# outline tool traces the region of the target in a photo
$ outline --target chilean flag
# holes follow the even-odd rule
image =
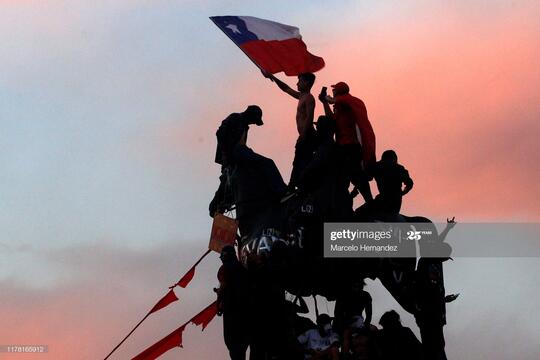
[[[291,26],[267,20],[249,16],[217,16],[210,18],[235,44],[241,48],[248,57],[262,69],[273,74],[283,71],[287,76],[295,76],[305,72],[315,72],[323,68],[325,64],[323,59],[308,52],[306,45],[303,41],[298,28]]]

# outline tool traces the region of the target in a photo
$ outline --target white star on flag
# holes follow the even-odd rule
[[[230,24],[225,27],[228,28],[234,33],[236,33],[241,34],[241,33],[238,28],[237,25],[233,24]]]

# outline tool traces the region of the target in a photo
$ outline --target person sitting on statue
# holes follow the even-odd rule
[[[334,120],[336,124],[336,141],[339,146],[340,155],[345,161],[350,181],[362,195],[367,204],[373,200],[366,171],[375,161],[375,135],[372,127],[369,121],[365,105],[359,98],[352,96],[349,92],[349,87],[345,82],[340,82],[332,86],[333,97],[328,97],[324,86],[318,98],[323,104],[325,110],[325,114]],[[334,104],[333,111],[330,107],[330,103]]]
[[[394,150],[387,150],[383,152],[380,160],[370,169],[370,173],[375,179],[379,193],[376,197],[375,202],[375,206],[378,211],[384,214],[392,215],[399,214],[402,203],[402,197],[408,193],[413,187],[413,182],[406,168],[398,163],[398,157]]]
[[[351,336],[350,356],[344,355],[342,352],[342,359],[367,360],[380,360],[376,339],[377,339],[378,329],[373,325],[371,325],[371,328],[362,328],[354,331]],[[415,358],[410,358],[416,360],[420,360]]]
[[[383,329],[377,332],[377,341],[380,354],[382,360],[407,359],[422,359],[422,353],[421,344],[411,329],[402,325],[399,314],[396,311],[392,310],[383,314],[379,322]]]
[[[311,160],[317,144],[317,140],[313,126],[315,103],[315,99],[310,92],[316,78],[314,73],[303,73],[298,75],[297,90],[293,89],[273,75],[263,70],[262,71],[264,76],[277,84],[280,89],[294,98],[298,100],[296,111],[296,126],[299,135],[295,146],[295,152],[290,180],[288,186],[290,190],[294,190],[295,187],[303,170]]]
[[[320,360],[339,360],[339,337],[332,329],[332,318],[326,314],[320,314],[317,318],[317,328],[308,330],[298,337],[298,341],[304,349],[305,359]]]
[[[231,360],[244,360],[246,356],[246,352],[249,345],[249,324],[245,309],[245,304],[249,300],[248,279],[247,270],[242,266],[237,257],[233,246],[228,245],[222,248],[220,258],[223,264],[219,269],[217,276],[220,284],[219,288],[215,289],[217,296],[218,315],[223,315],[223,334],[225,343],[229,351]]]
[[[255,231],[261,219],[278,206],[280,200],[286,191],[286,186],[280,173],[274,161],[256,153],[246,145],[249,124],[262,124],[262,110],[257,106],[252,105],[244,112],[240,114],[232,114],[223,121],[216,134],[218,141],[216,161],[222,165],[222,175],[220,179],[220,186],[209,206],[211,216],[224,208],[223,201],[229,199],[229,207],[236,205],[236,213],[241,235],[248,235]],[[273,220],[277,224],[279,220]]]
[[[342,353],[348,354],[350,350],[350,342],[352,333],[360,329],[365,328],[370,329],[372,314],[372,299],[369,293],[364,290],[365,282],[363,281],[353,283],[349,291],[344,292],[337,297],[334,311],[335,321],[335,327],[342,337]],[[365,318],[363,315],[365,311]]]

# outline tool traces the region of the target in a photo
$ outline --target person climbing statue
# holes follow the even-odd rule
[[[218,140],[216,162],[222,164],[222,175],[220,179],[220,185],[209,207],[209,211],[211,216],[225,207],[230,208],[236,205],[236,214],[239,225],[240,234],[244,236],[253,233],[259,225],[261,218],[272,217],[281,199],[286,191],[286,186],[280,173],[274,161],[256,153],[246,145],[248,129],[250,124],[262,125],[262,110],[257,106],[252,105],[243,113],[230,115],[223,121],[216,134]],[[273,219],[267,220],[277,226],[280,219]]]
[[[307,165],[299,177],[298,186],[300,193],[309,193],[313,195],[314,199],[314,204],[320,217],[320,221],[347,221],[352,215],[352,200],[348,192],[349,182],[344,167],[342,159],[339,155],[338,145],[334,142],[335,126],[335,122],[325,115],[317,117],[316,128],[318,140],[318,145],[315,150],[313,158]]]
[[[421,257],[418,261],[416,273],[416,299],[417,312],[414,314],[416,322],[420,330],[423,351],[425,360],[446,360],[445,346],[445,342],[443,329],[446,324],[446,301],[452,299],[447,299],[445,291],[443,265],[450,257]],[[456,224],[455,218],[447,219],[447,227],[438,235],[438,241],[444,243],[446,237],[449,232]]]
[[[325,114],[333,119],[336,124],[336,141],[339,146],[341,156],[346,162],[346,167],[349,173],[349,177],[350,181],[361,194],[367,204],[373,200],[369,184],[369,178],[366,172],[375,161],[375,135],[367,114],[366,107],[362,100],[351,95],[349,87],[345,82],[339,82],[332,86],[333,97],[328,97],[324,86],[318,98],[323,104],[325,110]],[[334,105],[332,111],[330,104]]]
[[[402,197],[408,193],[413,187],[413,181],[405,167],[399,164],[397,155],[394,150],[385,150],[381,156],[381,160],[372,166],[369,172],[375,179],[379,193],[375,199],[375,208],[381,213],[391,215],[399,214],[402,203]]]
[[[263,70],[262,71],[263,75],[275,83],[284,92],[298,100],[296,111],[296,125],[298,133],[298,137],[295,147],[295,152],[290,180],[288,185],[290,190],[294,190],[300,175],[303,170],[311,160],[317,144],[317,140],[313,126],[315,103],[315,98],[310,92],[316,78],[315,74],[311,73],[303,73],[298,75],[297,90],[293,89],[273,75]]]
[[[228,350],[231,360],[245,360],[246,356],[246,352],[249,345],[249,326],[247,314],[245,310],[245,305],[249,298],[248,287],[248,278],[247,271],[239,262],[233,246],[227,245],[221,251],[220,258],[223,264],[218,271],[219,288],[215,289],[217,295],[218,315],[223,315],[223,330],[224,340]]]
[[[363,290],[365,286],[364,280],[354,282],[349,290],[343,292],[337,297],[334,311],[335,321],[335,328],[342,336],[342,353],[349,354],[351,335],[355,330],[365,328],[370,329],[372,314],[372,299],[370,295],[367,291]]]
[[[402,325],[399,314],[395,310],[391,310],[384,313],[381,317],[379,323],[382,327],[382,330],[378,331],[377,336],[378,349],[379,349],[382,360],[407,359],[412,359],[419,360],[423,359],[421,344],[411,329]]]

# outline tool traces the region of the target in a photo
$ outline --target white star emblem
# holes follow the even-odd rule
[[[241,30],[240,32],[237,26],[237,25],[234,24],[230,24],[225,27],[229,29],[234,33],[232,34],[236,33],[241,34]]]

